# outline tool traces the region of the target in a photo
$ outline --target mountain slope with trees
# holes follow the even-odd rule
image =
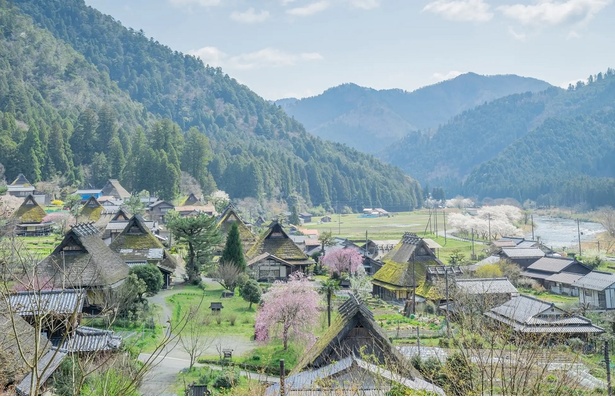
[[[117,177],[130,188],[143,189],[143,176],[165,175],[165,181],[148,189],[156,193],[164,188],[167,199],[177,191],[177,183],[166,189],[171,180],[178,181],[183,170],[199,181],[206,194],[218,186],[236,198],[245,197],[287,199],[296,195],[304,197],[309,204],[330,206],[337,201],[354,207],[381,206],[395,210],[410,209],[421,205],[422,195],[418,183],[397,169],[342,145],[330,143],[309,135],[299,123],[286,115],[280,108],[264,100],[217,68],[206,66],[197,58],[179,53],[132,29],[86,5],[83,0],[18,0],[0,3],[3,13],[18,16],[13,4],[30,17],[40,29],[32,28],[50,40],[49,31],[61,46],[69,45],[79,60],[109,84],[130,105],[113,107],[115,114],[85,98],[75,105],[71,114],[62,114],[60,119],[74,126],[74,133],[66,126],[62,142],[72,144],[74,166],[83,168],[85,174]],[[202,164],[188,164],[195,154],[190,152],[194,141],[198,143],[197,151],[205,155]],[[2,106],[0,110],[14,117],[18,124],[32,125],[16,114],[16,110]],[[45,170],[39,175],[27,174],[34,181],[51,177]],[[48,87],[39,87],[34,91],[43,97],[49,96]],[[73,178],[77,182],[98,182],[86,175]],[[14,33],[4,30],[3,40],[15,39]],[[91,129],[101,121],[111,120],[107,127]],[[92,146],[96,142],[109,142],[109,149]],[[33,69],[47,68],[47,61],[41,60]],[[13,70],[10,74],[20,83],[20,72]],[[16,170],[12,170],[6,173],[10,180]],[[81,70],[77,69],[73,74],[81,77]],[[134,159],[147,159],[143,165]],[[74,95],[84,95],[77,88]],[[53,42],[45,47],[57,47]],[[6,162],[6,157],[0,157],[0,162]],[[113,146],[115,155],[110,159]]]
[[[530,199],[546,205],[568,205],[584,203],[591,207],[613,203],[615,168],[612,160],[615,156],[615,123],[612,115],[615,104],[615,71],[611,70],[589,77],[587,84],[581,82],[567,89],[551,88],[543,92],[519,94],[502,98],[463,113],[434,131],[425,131],[407,135],[400,143],[391,146],[387,152],[389,161],[405,169],[411,169],[420,181],[428,185],[444,187],[448,196],[460,193],[480,197],[512,197],[520,201]]]
[[[410,92],[398,89],[378,90],[361,87],[354,84],[344,84],[327,90],[321,95],[299,100],[285,99],[276,101],[286,112],[294,117],[304,125],[308,131],[322,138],[346,144],[367,153],[377,154],[392,142],[413,131],[435,128],[464,111],[505,96],[518,93],[542,91],[552,86],[545,82],[537,79],[510,75],[483,76],[473,73],[467,73],[454,78]]]

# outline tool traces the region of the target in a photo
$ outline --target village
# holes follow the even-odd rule
[[[274,218],[246,222],[239,208],[229,202],[215,203],[191,193],[177,203],[132,195],[112,178],[100,189],[77,190],[59,205],[58,199],[38,192],[22,174],[10,184],[2,202],[1,264],[3,271],[0,312],[0,386],[7,394],[190,395],[471,395],[590,395],[611,394],[609,359],[615,330],[615,275],[604,268],[530,240],[495,230],[494,209],[488,214],[488,236],[446,233],[446,217],[441,209],[440,227],[429,209],[429,225],[418,225],[424,231],[388,230],[396,238],[372,239],[366,229],[364,238],[337,235],[341,215],[287,211]],[[365,208],[362,214],[350,214],[365,221],[394,220],[399,216],[380,208]],[[165,365],[182,357],[184,365]],[[457,210],[460,216],[475,216],[467,210]],[[157,383],[164,376],[171,378],[170,384]],[[20,203],[12,209],[6,202]]]

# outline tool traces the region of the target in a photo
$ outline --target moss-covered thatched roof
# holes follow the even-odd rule
[[[408,375],[416,375],[416,371],[412,370],[410,365],[395,347],[393,347],[385,333],[374,320],[372,313],[361,300],[352,295],[349,299],[338,308],[339,315],[323,336],[319,338],[313,346],[309,348],[294,368],[292,373],[297,373],[307,369],[313,369],[325,366],[349,356],[354,356],[359,358],[368,357],[380,364],[385,364],[389,368],[394,368]]]
[[[246,256],[249,259],[253,258],[266,252],[271,254],[293,265],[309,265],[314,263],[313,259],[308,256],[293,242],[283,229],[281,225],[276,221],[271,224],[267,231],[262,234],[251,248],[247,251]]]
[[[43,208],[43,207],[38,204],[32,195],[28,195],[24,201],[21,205],[13,215],[13,217],[21,223],[41,223],[47,214]]]
[[[145,224],[144,219],[139,215],[134,215],[129,221],[127,225],[121,233],[114,239],[110,245],[111,250],[118,252],[122,249],[139,249],[164,248],[163,244],[160,241],[149,229]]]
[[[237,223],[240,238],[244,251],[248,251],[253,246],[257,239],[248,226],[243,221],[232,206],[230,204],[219,217],[217,225],[222,235],[226,236],[230,230],[233,223]]]
[[[442,262],[435,256],[424,241],[415,234],[411,233],[405,233],[401,241],[388,253],[382,258],[383,266],[374,274],[372,282],[376,285],[381,286],[390,290],[403,291],[410,291],[416,287],[418,291],[427,289],[426,280],[427,268],[433,266],[443,266]]]
[[[85,218],[89,221],[95,222],[99,220],[103,211],[103,207],[94,196],[91,196],[84,205],[81,210],[80,215]]]

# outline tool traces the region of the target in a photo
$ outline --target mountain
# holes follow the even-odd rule
[[[377,90],[366,88],[353,84],[344,84],[327,90],[321,95],[303,99],[283,99],[275,102],[289,114],[302,123],[308,131],[322,138],[346,144],[366,153],[377,154],[387,146],[413,131],[435,128],[462,112],[498,98],[517,93],[542,91],[550,87],[548,83],[536,79],[511,75],[482,76],[474,73],[466,73],[451,79],[410,92],[397,89]]]
[[[208,193],[218,186],[234,198],[249,197],[288,200],[297,195],[306,199],[309,204],[329,206],[336,202],[353,207],[380,206],[393,210],[411,209],[421,205],[422,193],[417,182],[397,169],[345,146],[324,141],[307,133],[301,124],[288,116],[277,106],[266,101],[217,68],[206,66],[199,59],[172,50],[86,5],[83,0],[15,0],[0,3],[1,16],[8,22],[1,24],[2,34],[0,48],[8,52],[0,76],[0,109],[8,127],[0,132],[0,136],[10,147],[9,153],[0,154],[0,163],[9,164],[19,158],[21,162],[6,172],[9,180],[22,165],[27,177],[34,182],[66,171],[44,166],[52,155],[43,149],[50,140],[48,132],[36,131],[38,125],[47,129],[57,120],[55,142],[62,147],[62,155],[77,170],[71,180],[83,185],[104,177],[118,178],[129,188],[150,190],[171,197],[176,194],[181,172],[186,172],[198,180]],[[13,87],[24,87],[24,99],[12,91]],[[27,47],[40,54],[17,54]],[[23,47],[23,32],[30,41]],[[6,59],[14,59],[7,68]]]
[[[390,162],[412,172],[423,184],[443,187],[449,197],[459,193],[480,198],[489,197],[511,197],[521,201],[529,199],[544,205],[569,205],[584,204],[590,207],[614,204],[615,184],[615,71],[611,70],[589,77],[588,84],[580,83],[567,89],[551,88],[542,92],[511,95],[462,113],[434,131],[409,133],[402,141],[389,147],[386,153]]]

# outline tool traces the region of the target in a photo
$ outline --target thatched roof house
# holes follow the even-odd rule
[[[109,179],[108,181],[102,189],[102,196],[109,196],[124,200],[130,197],[131,195],[119,182],[117,179]]]
[[[163,275],[165,288],[170,285],[172,276],[177,267],[177,261],[165,248],[159,239],[151,232],[144,219],[139,215],[135,215],[129,221],[124,229],[111,243],[109,247],[114,251],[118,253],[124,262],[129,266],[144,264],[152,264],[156,265]]]
[[[373,294],[385,300],[406,300],[411,296],[415,288],[418,295],[425,296],[428,292],[429,287],[426,280],[428,267],[445,266],[435,255],[424,240],[413,233],[405,233],[401,241],[382,258],[383,266],[374,274],[372,282],[373,286]]]
[[[307,266],[314,264],[313,259],[307,256],[301,249],[288,235],[276,220],[269,227],[267,231],[263,233],[249,250],[247,251],[246,256],[250,270],[257,279],[263,278],[259,276],[264,272],[277,274],[273,279],[284,279],[293,272],[300,271],[305,273]]]
[[[226,236],[230,230],[233,223],[237,223],[240,239],[245,253],[256,243],[256,237],[251,230],[241,218],[233,206],[229,204],[227,207],[219,217],[217,224],[221,234],[222,235]]]
[[[304,355],[285,381],[285,395],[386,395],[394,385],[402,385],[414,390],[422,390],[443,395],[442,389],[421,379],[412,366],[390,342],[386,334],[374,320],[372,312],[358,299],[352,294],[349,299],[339,307],[339,316],[323,336]],[[280,384],[274,384],[265,391],[267,395],[280,395]]]
[[[85,219],[91,222],[97,222],[101,217],[103,211],[103,207],[98,201],[95,197],[91,196],[85,203],[81,209],[80,213],[81,219]]]
[[[38,204],[33,195],[29,194],[24,200],[24,201],[11,217],[17,222],[16,231],[16,235],[29,236],[33,236],[48,235],[52,230],[53,222],[42,222],[47,215],[47,214],[42,206]]]
[[[106,245],[99,235],[99,231],[90,223],[82,223],[72,227],[61,242],[50,255],[38,264],[38,276],[48,279],[52,286],[58,288],[82,288],[88,291],[88,304],[93,305],[99,305],[104,303],[102,297],[96,296],[93,291],[108,288],[114,288],[120,285],[128,275],[129,269],[120,256]]]

